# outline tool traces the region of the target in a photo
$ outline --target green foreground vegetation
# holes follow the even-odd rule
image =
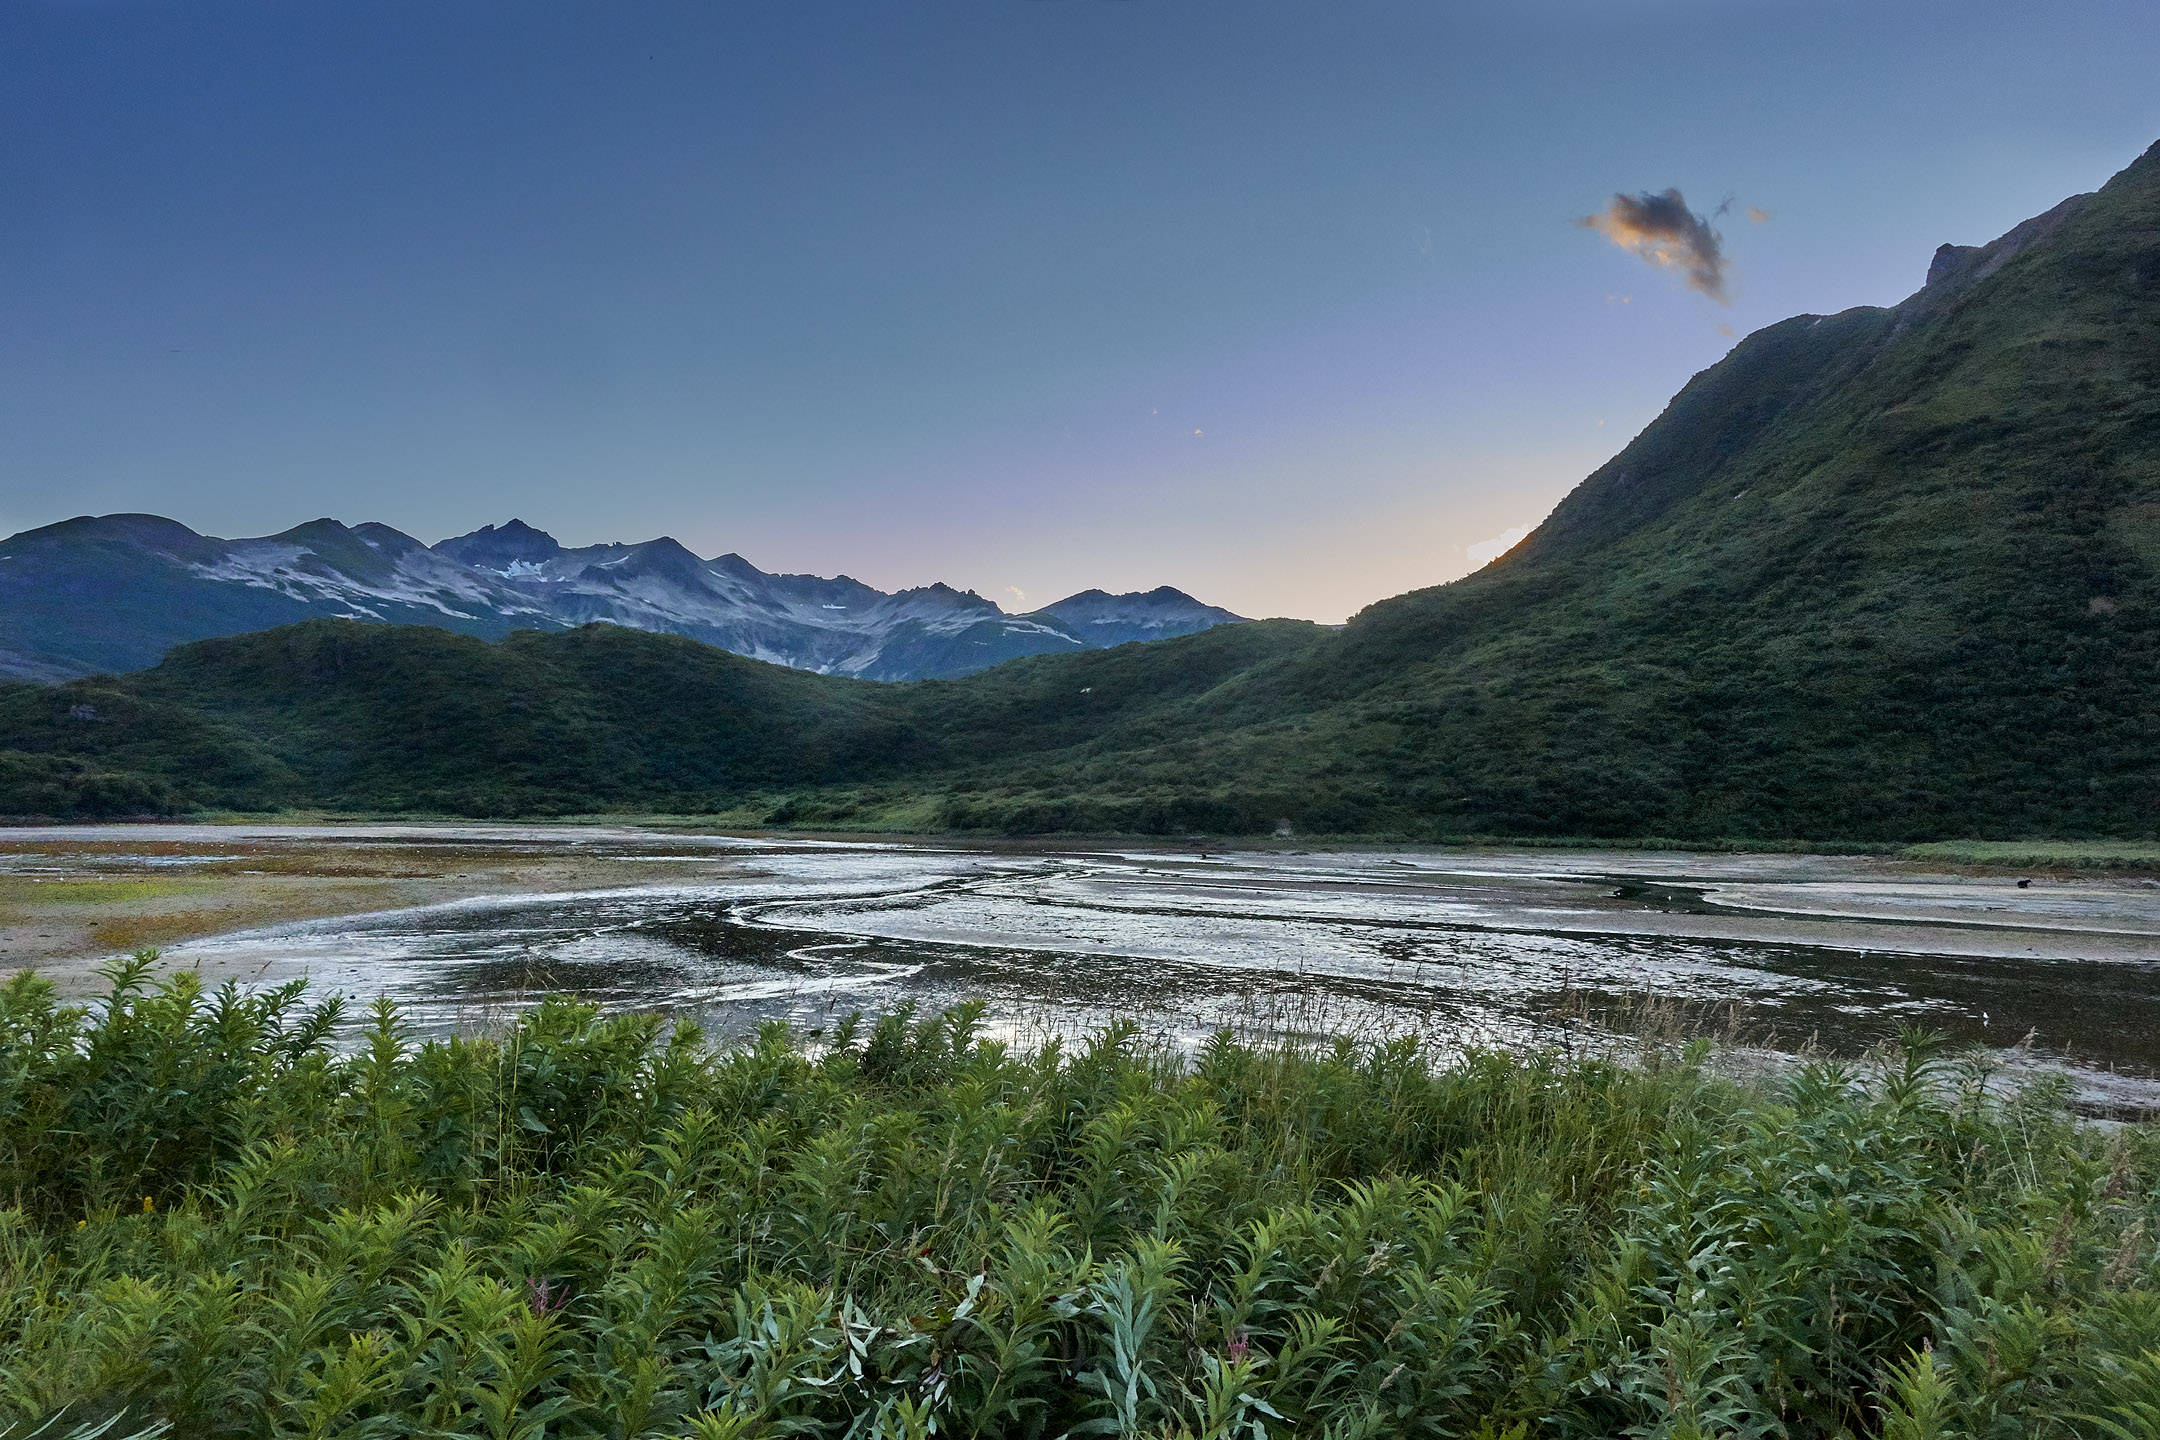
[[[2160,1135],[2076,1124],[2047,1090],[1990,1097],[1976,1063],[1938,1057],[1916,1036],[1867,1073],[1823,1063],[1756,1086],[1717,1077],[1699,1050],[1622,1062],[1483,1054],[1441,1061],[1406,1043],[1247,1046],[1223,1036],[1187,1055],[1116,1027],[1075,1048],[1020,1052],[982,1037],[973,1008],[713,1048],[692,1028],[550,1000],[499,1036],[414,1043],[386,1004],[340,1049],[341,1005],[283,990],[205,993],[192,973],[155,980],[149,953],[113,967],[107,1002],[67,1009],[32,975],[0,991],[0,1424],[171,1426],[174,1437],[1150,1436],[1784,1437],[2132,1437],[2160,1427]]]

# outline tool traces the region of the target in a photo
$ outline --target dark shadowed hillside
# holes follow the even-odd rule
[[[157,813],[198,807],[266,809],[294,806],[481,814],[555,814],[604,809],[712,809],[825,786],[894,780],[914,796],[921,778],[1003,756],[1066,747],[1106,726],[1177,709],[1199,690],[1310,639],[1317,628],[1297,622],[1228,626],[1169,643],[1183,659],[1168,681],[1144,658],[1159,646],[1134,645],[1064,657],[1051,691],[1024,675],[986,695],[955,681],[892,685],[820,676],[748,659],[685,638],[597,624],[566,633],[516,632],[495,644],[437,629],[320,620],[181,647],[153,670],[46,686],[0,685],[0,813],[77,814]],[[1073,705],[1061,694],[1073,676],[1102,682]]]
[[[155,672],[0,692],[0,807],[56,813],[160,804],[297,803],[507,812],[700,803],[812,823],[897,814],[999,830],[1308,828],[1431,836],[1479,833],[1855,838],[2156,834],[2160,812],[2160,146],[2095,194],[2070,201],[1986,247],[1944,247],[1924,288],[1899,307],[1795,318],[1757,333],[1692,382],[1633,444],[1582,484],[1517,550],[1469,579],[1374,605],[1339,633],[1286,624],[1227,627],[1163,644],[1025,659],[961,680],[879,687],[779,670],[672,639],[594,630],[502,641],[321,624],[185,648]]]

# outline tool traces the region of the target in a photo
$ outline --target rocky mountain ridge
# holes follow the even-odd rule
[[[173,645],[316,618],[430,625],[492,639],[519,629],[560,630],[598,622],[681,635],[792,668],[885,681],[958,676],[1022,655],[1074,651],[1187,634],[1242,618],[1169,587],[1117,597],[1093,589],[1028,614],[1012,615],[983,596],[938,584],[888,594],[853,579],[765,573],[735,553],[704,560],[671,538],[570,548],[518,519],[429,545],[386,525],[317,520],[265,538],[224,540],[152,514],[79,517],[0,540],[0,679],[51,681],[151,666]]]
[[[1159,644],[1038,655],[938,685],[882,686],[766,665],[684,639],[608,624],[484,643],[434,627],[315,622],[180,648],[159,669],[56,686],[0,685],[0,814],[75,816],[301,807],[352,812],[485,815],[704,812],[738,825],[1038,833],[1325,833],[1432,841],[1534,836],[1681,842],[2160,839],[2160,145],[2101,187],[1984,244],[1939,253],[1927,285],[1899,305],[1793,317],[1744,338],[1512,551],[1462,580],[1373,604],[1338,631],[1281,620],[1221,627]],[[683,558],[593,555],[565,583],[625,596],[647,582],[605,579]],[[506,587],[530,537],[498,535],[500,572],[465,573]],[[1086,620],[1085,596],[1061,604],[1065,624]]]

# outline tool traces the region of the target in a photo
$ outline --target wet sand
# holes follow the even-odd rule
[[[1955,873],[1911,861],[1827,856],[1571,851],[1210,849],[717,835],[611,826],[93,827],[0,833],[0,898],[10,907],[0,968],[36,962],[75,994],[95,990],[95,961],[149,942],[212,981],[309,978],[322,990],[392,998],[426,1032],[494,1022],[548,991],[576,992],[612,1007],[667,1011],[734,1035],[776,1018],[815,1031],[844,1013],[984,999],[992,1032],[1019,1038],[1082,1033],[1118,1017],[1187,1043],[1220,1026],[1278,1034],[1415,1033],[1445,1048],[1566,1046],[1599,1034],[1724,1032],[1763,1052],[1858,1053],[1912,1023],[1980,1048],[2011,1069],[2065,1074],[2096,1114],[2160,1107],[2160,886],[2144,878]]]

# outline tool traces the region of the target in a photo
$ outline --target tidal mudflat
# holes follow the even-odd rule
[[[1857,1053],[1909,1023],[1994,1049],[2005,1067],[2064,1072],[2089,1108],[2119,1113],[2160,1106],[2160,886],[2144,879],[1954,874],[1907,862],[1835,857],[1579,851],[1322,851],[823,841],[554,826],[112,827],[0,831],[0,902],[15,906],[13,937],[73,904],[39,898],[78,886],[82,907],[124,912],[0,960],[38,963],[80,988],[95,957],[157,935],[162,915],[186,917],[164,954],[213,977],[269,982],[307,974],[322,988],[396,998],[423,1029],[491,1021],[549,990],[688,1015],[729,1034],[777,1017],[817,1031],[851,1011],[985,999],[993,1027],[1019,1038],[1089,1029],[1117,1016],[1183,1039],[1223,1026],[1301,1034],[1415,1032],[1445,1046],[1582,1046],[1621,1032],[1718,1030],[1759,1051]]]

